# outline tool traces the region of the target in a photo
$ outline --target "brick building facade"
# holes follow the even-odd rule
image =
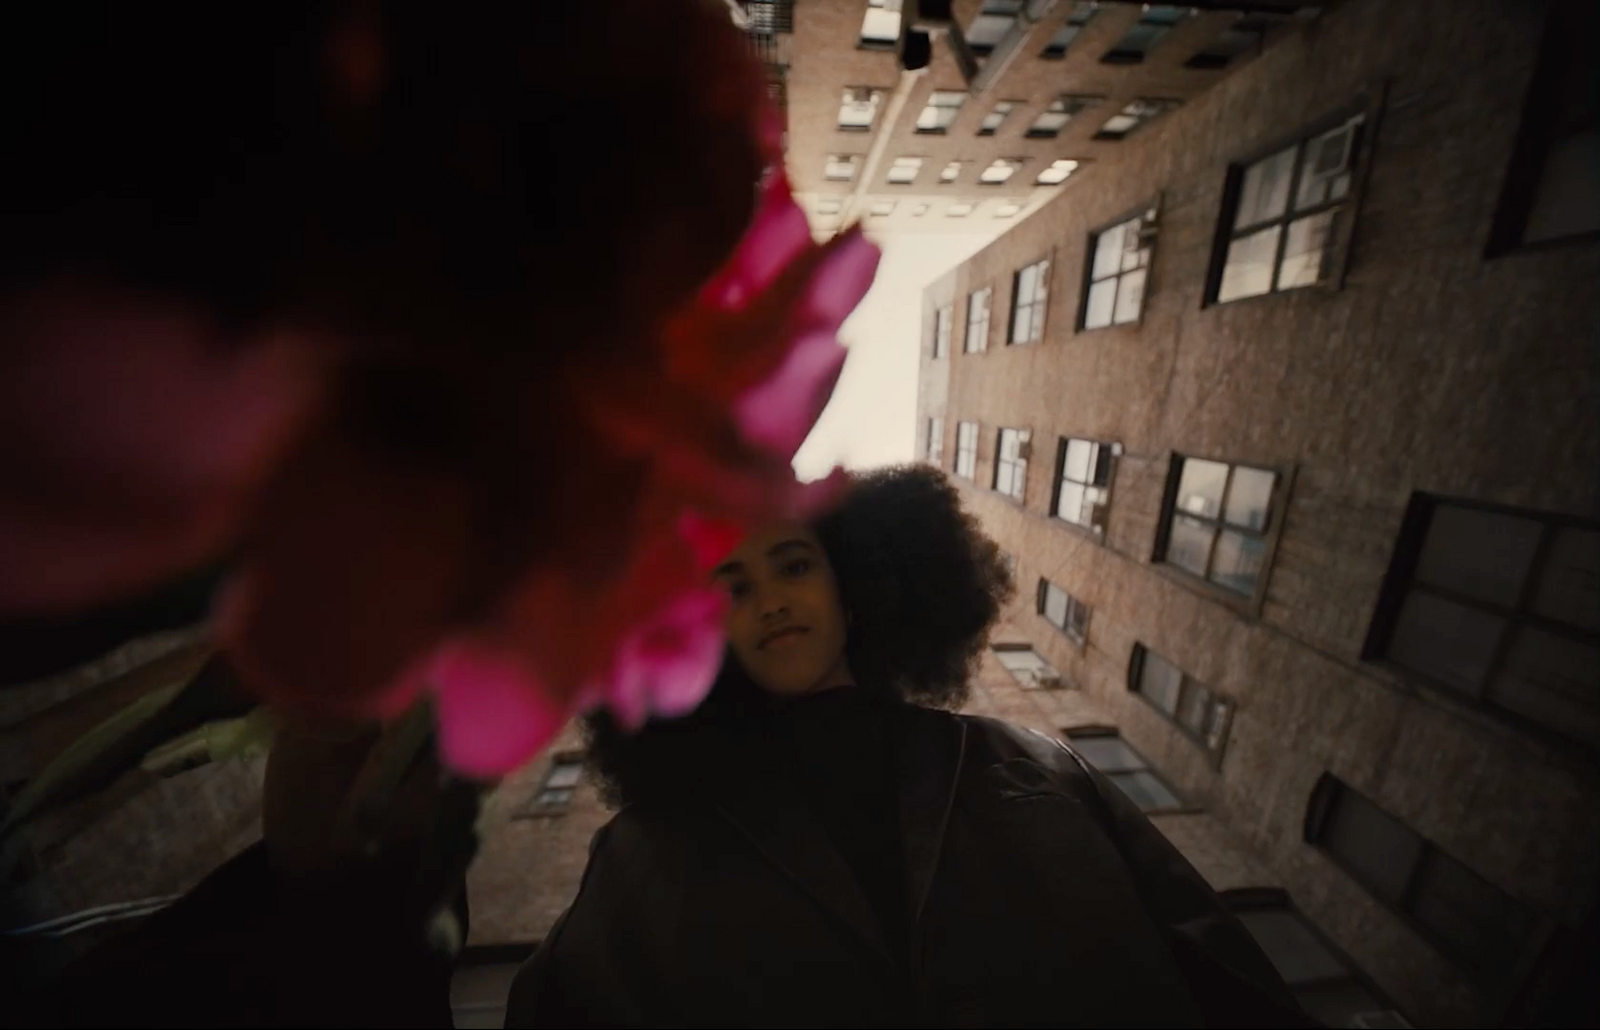
[[[1360,980],[1422,1026],[1544,1019],[1564,963],[1592,953],[1600,807],[1595,775],[1600,434],[1592,29],[1577,6],[1347,0],[1297,29],[1247,66],[1076,174],[1058,197],[926,291],[919,408],[922,455],[951,470],[986,527],[1015,558],[1022,590],[1005,634],[1029,651],[996,652],[1019,677],[985,705],[1055,735],[1087,724],[1114,728],[1160,782],[1142,795],[1156,819],[1219,888],[1272,888],[1357,966]],[[974,295],[986,290],[988,316],[964,339]],[[1027,704],[1002,696],[1041,682]],[[955,329],[935,358],[940,323]]]

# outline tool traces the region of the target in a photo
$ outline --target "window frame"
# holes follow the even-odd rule
[[[1150,293],[1154,276],[1155,252],[1160,226],[1160,213],[1163,197],[1159,195],[1151,202],[1134,208],[1089,233],[1080,289],[1080,302],[1074,331],[1094,331],[1132,325],[1136,329],[1142,325],[1145,303]],[[1120,269],[1112,275],[1098,280],[1094,278],[1094,260],[1098,241],[1103,234],[1137,220],[1141,226],[1141,233],[1148,231],[1147,260],[1140,267],[1146,272],[1137,318],[1127,322],[1114,321],[1117,294],[1120,290],[1122,278],[1136,269]],[[1095,284],[1113,278],[1117,279],[1117,286],[1113,293],[1113,320],[1105,324],[1091,327],[1086,324],[1089,307],[1090,291]]]
[[[866,125],[847,125],[836,119],[836,131],[850,133],[871,133],[877,124],[877,119],[882,109],[883,100],[889,95],[890,90],[878,87],[864,86],[844,86],[843,90],[847,98],[850,93],[861,92],[869,93],[872,112],[871,118]],[[841,98],[839,115],[843,115],[845,106],[853,101]]]
[[[1530,625],[1541,631],[1585,644],[1600,644],[1600,635],[1526,610],[1557,534],[1564,529],[1600,532],[1600,521],[1559,513],[1522,508],[1414,490],[1401,521],[1360,656],[1362,660],[1381,667],[1403,681],[1424,688],[1454,704],[1469,708],[1560,748],[1592,753],[1599,747],[1544,722],[1501,705],[1486,696],[1489,682],[1507,659],[1518,626]],[[1429,584],[1414,582],[1434,516],[1440,507],[1452,507],[1513,517],[1540,524],[1540,538],[1534,550],[1515,606],[1510,608]],[[1503,618],[1507,624],[1486,667],[1476,696],[1459,687],[1388,656],[1406,599],[1418,587],[1425,593]]]
[[[1086,648],[1089,625],[1093,617],[1094,607],[1050,579],[1041,575],[1036,588],[1035,612],[1080,650]],[[1046,611],[1049,588],[1058,591],[1067,598],[1067,606],[1064,624],[1058,624],[1051,620]],[[1073,621],[1071,616],[1074,611],[1082,612],[1082,633],[1075,633],[1069,628]]]
[[[888,166],[884,170],[884,184],[891,187],[911,186],[916,184],[927,159],[917,155],[900,155],[891,159]],[[892,171],[902,167],[914,167],[914,171],[910,179],[903,180],[891,178]],[[900,162],[917,162],[914,166]]]
[[[945,428],[943,415],[934,415],[929,417],[927,433],[925,439],[925,460],[934,465],[942,468],[943,442]]]
[[[1232,725],[1238,714],[1238,704],[1232,696],[1217,691],[1189,673],[1174,661],[1137,639],[1130,650],[1126,685],[1128,692],[1136,696],[1206,754],[1213,769],[1220,767],[1231,736]],[[1163,708],[1141,688],[1142,675],[1148,658],[1152,655],[1181,675],[1179,689],[1172,713]],[[1222,725],[1214,744],[1202,732],[1195,730],[1181,721],[1177,714],[1185,708],[1185,701],[1196,691],[1203,692],[1210,705],[1223,708]]]
[[[878,51],[893,51],[898,48],[900,39],[905,33],[904,14],[900,0],[867,0],[866,8],[863,13],[862,23],[858,28],[856,49]],[[868,37],[862,34],[869,14],[872,9],[881,9],[888,13],[898,14],[897,25],[897,35],[893,40],[880,37]]]
[[[1389,85],[1380,81],[1364,90],[1357,98],[1290,133],[1278,136],[1228,164],[1202,299],[1201,309],[1298,294],[1341,291],[1347,278],[1354,226],[1359,220]],[[1277,289],[1228,300],[1218,299],[1229,247],[1237,235],[1247,235],[1273,224],[1282,225],[1273,271],[1273,283],[1277,282],[1290,222],[1343,205],[1348,215],[1341,220],[1327,249],[1328,276],[1308,286]],[[1293,204],[1306,144],[1358,116],[1364,117],[1360,138],[1354,145],[1349,192],[1340,201],[1295,212]],[[1251,166],[1291,146],[1301,146],[1288,189],[1289,197],[1284,215],[1276,221],[1264,222],[1236,231],[1233,226],[1246,172]]]
[[[584,753],[580,751],[564,751],[551,754],[538,786],[527,800],[513,812],[512,819],[553,818],[563,816],[571,810],[573,798],[583,781],[586,764]],[[551,781],[560,769],[577,768],[577,777],[571,785],[552,785]],[[567,790],[566,796],[558,801],[547,801],[543,798],[550,790]]]
[[[1033,119],[1023,133],[1024,139],[1055,139],[1072,126],[1074,121],[1083,114],[1104,104],[1108,98],[1103,94],[1069,93],[1057,93],[1050,101]],[[1040,119],[1051,113],[1063,114],[1067,120],[1055,129],[1040,128],[1038,124]],[[1059,103],[1063,109],[1057,113],[1050,110]],[[1066,110],[1077,102],[1076,109]]]
[[[964,90],[931,89],[912,126],[913,135],[947,135],[966,106],[970,94]],[[951,111],[948,120],[944,124],[924,128],[919,124],[923,115],[930,109],[940,111]],[[960,98],[956,104],[934,104],[934,97],[941,94]]]
[[[1095,141],[1106,142],[1121,142],[1170,114],[1184,105],[1180,98],[1155,96],[1136,96],[1115,113],[1106,119],[1090,138]],[[1106,128],[1110,121],[1118,117],[1126,116],[1128,108],[1135,104],[1149,104],[1160,105],[1160,109],[1156,114],[1135,121],[1133,125],[1122,131],[1113,131]]]
[[[1006,340],[1008,346],[1043,342],[1051,294],[1049,278],[1056,264],[1053,250],[1019,267],[1013,272]],[[1044,298],[1041,302],[1037,296],[1037,286],[1033,298],[1028,303],[1030,314],[1038,313],[1040,317],[1032,322],[1037,327],[1037,333],[1026,339],[1018,339],[1016,335],[1017,316],[1019,311],[1020,284],[1023,271],[1045,263],[1044,277],[1045,281]]]
[[[993,285],[987,285],[978,289],[969,291],[967,299],[966,326],[962,353],[969,354],[985,353],[992,322]],[[975,325],[973,314],[975,310],[979,310],[976,301],[981,294],[983,298],[982,311],[982,331],[977,337],[978,346],[973,346]]]
[[[1407,822],[1328,770],[1320,775],[1308,800],[1302,838],[1363,889],[1366,895],[1427,941],[1453,968],[1475,978],[1493,978],[1494,971],[1475,964],[1460,947],[1412,911],[1424,879],[1440,858],[1455,864],[1527,913],[1531,926],[1527,939],[1500,983],[1488,985],[1502,1002],[1510,999],[1533,970],[1555,931],[1555,923],[1548,914],[1533,905],[1514,896],[1447,851]],[[1392,899],[1384,888],[1347,863],[1324,839],[1336,805],[1344,795],[1350,795],[1399,825],[1419,842],[1417,857],[1406,874],[1399,896]]]
[[[976,484],[976,472],[978,461],[978,450],[981,433],[981,424],[977,422],[957,421],[957,439],[953,470],[954,474]],[[964,428],[970,428],[970,446],[963,446]],[[966,471],[962,472],[962,457],[964,453],[970,458],[970,465]]]
[[[953,317],[953,305],[947,304],[936,307],[931,345],[931,360],[944,360],[949,359]]]
[[[1220,602],[1248,618],[1258,618],[1264,601],[1298,467],[1295,463],[1256,462],[1248,460],[1233,460],[1196,453],[1186,454],[1168,451],[1168,470],[1150,563],[1164,574],[1209,598]],[[1262,559],[1262,571],[1251,595],[1244,595],[1167,561],[1171,527],[1176,514],[1176,493],[1180,484],[1183,462],[1192,459],[1227,465],[1230,471],[1224,486],[1224,507],[1234,468],[1239,467],[1274,473],[1277,479],[1268,512],[1269,528],[1261,536],[1265,544]],[[1216,525],[1219,529],[1250,530],[1225,521],[1185,512],[1181,514]],[[1215,554],[1215,540],[1210,554]]]
[[[823,177],[824,182],[852,183],[856,182],[862,169],[862,154],[829,153],[825,157]],[[847,162],[851,172],[846,178],[830,174],[829,169],[841,162]]]
[[[1077,38],[1099,12],[1098,4],[1080,3],[1074,6],[1067,16],[1056,27],[1037,56],[1043,60],[1064,60]],[[1070,28],[1074,30],[1066,41],[1057,48],[1055,39]]]
[[[1075,739],[1116,738],[1143,764],[1140,769],[1126,771],[1143,771],[1154,777],[1175,800],[1177,804],[1173,807],[1145,809],[1126,791],[1122,791],[1123,795],[1147,816],[1197,813],[1203,810],[1199,806],[1188,801],[1149,761],[1140,750],[1132,745],[1117,727],[1091,724],[1064,728],[1058,741],[1068,747],[1077,758],[1121,791],[1117,781],[1118,773],[1103,771],[1073,746]]]
[[[988,137],[996,135],[1013,113],[1026,104],[1026,101],[1014,100],[996,100],[985,114],[975,135],[981,137]],[[985,124],[998,113],[999,117],[992,127]],[[1005,110],[999,110],[1003,104]]]
[[[999,426],[996,432],[996,443],[990,489],[1020,506],[1026,506],[1026,486],[1031,456],[1031,430],[1017,427]],[[1020,483],[1020,489],[1015,493],[1001,489],[999,484],[1002,468],[1008,468],[1013,476],[1020,476],[1014,481]],[[1005,441],[1007,433],[1015,435],[1019,456],[1012,459],[1005,458]]]
[[[1049,517],[1054,521],[1085,535],[1100,543],[1104,543],[1108,529],[1064,518],[1058,513],[1064,482],[1105,490],[1105,498],[1101,506],[1106,509],[1108,523],[1113,487],[1122,451],[1121,443],[1102,441],[1085,437],[1058,436],[1058,445],[1055,459]],[[1079,441],[1101,449],[1098,453],[1107,454],[1106,483],[1102,486],[1096,483],[1067,479],[1065,467],[1069,446],[1072,441]]]

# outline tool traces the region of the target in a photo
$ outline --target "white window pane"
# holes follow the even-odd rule
[[[1018,304],[1026,304],[1031,302],[1037,281],[1037,268],[1032,264],[1021,269],[1017,279],[1017,292],[1016,299]]]
[[[1217,299],[1223,302],[1267,293],[1271,291],[1277,246],[1282,227],[1277,225],[1233,240],[1228,249]]]
[[[1520,626],[1508,651],[1503,665],[1488,685],[1486,696],[1500,706],[1523,715],[1570,736],[1592,744],[1600,742],[1600,650],[1596,646],[1528,626]]]
[[[1117,279],[1113,277],[1095,282],[1090,287],[1085,308],[1084,325],[1086,329],[1100,328],[1112,324],[1115,305]]]
[[[1085,637],[1091,610],[1088,606],[1073,598],[1069,607],[1067,624],[1064,628],[1072,638],[1081,642]]]
[[[1434,510],[1417,568],[1415,579],[1508,608],[1516,606],[1544,526],[1537,521],[1498,512],[1442,504]]]
[[[1333,209],[1294,221],[1289,226],[1277,288],[1281,290],[1313,285],[1321,279],[1326,257],[1337,223],[1339,209]]]
[[[1125,225],[1117,225],[1099,234],[1096,238],[1095,251],[1091,279],[1100,279],[1113,274],[1120,270]]]
[[[1086,522],[1084,507],[1084,486],[1069,481],[1061,484],[1057,505],[1057,516],[1072,522],[1082,524]]]
[[[1141,268],[1124,274],[1120,279],[1113,318],[1115,324],[1125,324],[1137,321],[1140,317],[1147,270]]]
[[[1340,795],[1322,830],[1321,840],[1351,871],[1355,873],[1382,899],[1394,903],[1401,898],[1408,879],[1422,852],[1423,839],[1396,819],[1349,790],[1343,790]]]
[[[1388,657],[1414,670],[1436,678],[1473,696],[1477,695],[1506,622],[1502,617],[1420,591],[1412,591],[1404,603],[1388,648]]]
[[[1063,112],[1047,110],[1038,115],[1027,131],[1027,135],[1036,137],[1043,136],[1055,136],[1069,123],[1071,116]]]
[[[1110,777],[1111,781],[1145,812],[1168,810],[1180,807],[1178,799],[1157,776],[1147,771],[1117,773]]]
[[[539,806],[557,806],[569,803],[574,791],[570,788],[547,788],[541,790],[535,800],[535,804]]]
[[[1065,181],[1077,168],[1078,162],[1074,160],[1056,160],[1047,168],[1040,172],[1036,179],[1036,184],[1049,185],[1058,184]]]
[[[1290,147],[1250,166],[1243,175],[1234,225],[1237,229],[1282,216],[1286,211],[1291,177],[1297,148]]]
[[[1014,321],[1013,342],[1026,342],[1032,339],[1032,309],[1030,305],[1025,305],[1018,308]]]
[[[1014,673],[1031,673],[1049,667],[1032,649],[1020,650],[1006,649],[995,652],[1002,665]]]
[[[1137,117],[1124,113],[1120,113],[1109,118],[1099,131],[1111,135],[1119,135],[1127,133],[1137,126],[1139,121]]]
[[[1008,180],[1015,171],[1015,166],[1012,162],[1001,159],[997,159],[980,174],[980,182],[987,184],[1000,184]]]
[[[1068,596],[1065,591],[1054,584],[1047,581],[1045,596],[1044,615],[1048,621],[1059,627],[1065,627],[1067,618]]]
[[[893,42],[898,38],[901,16],[898,10],[889,11],[870,6],[864,16],[860,34],[862,39],[874,42]]]
[[[1262,538],[1243,534],[1230,530],[1223,530],[1218,537],[1209,578],[1216,583],[1246,596],[1253,595],[1264,563],[1266,544]]]
[[[1280,909],[1241,912],[1238,917],[1274,965],[1286,983],[1291,986],[1349,975],[1350,970],[1332,951],[1322,944],[1299,916],[1292,912]]]
[[[1223,463],[1194,458],[1185,458],[1183,464],[1176,496],[1176,508],[1180,511],[1210,518],[1217,518],[1221,510],[1229,466]]]
[[[1141,662],[1138,690],[1158,708],[1169,714],[1176,713],[1183,677],[1181,671],[1154,652],[1145,649]]]
[[[1600,532],[1566,528],[1558,531],[1544,562],[1531,608],[1537,614],[1592,631],[1600,631]]]
[[[1166,561],[1199,576],[1205,576],[1213,540],[1217,531],[1210,525],[1179,514],[1173,521],[1166,550]]]
[[[572,787],[576,785],[581,777],[582,767],[579,763],[560,762],[553,767],[547,776],[545,784],[546,788]]]
[[[1094,444],[1088,441],[1079,439],[1070,439],[1067,444],[1063,470],[1066,478],[1082,483],[1091,481],[1091,464],[1096,448]]]
[[[1224,517],[1229,523],[1260,531],[1266,528],[1276,474],[1269,471],[1236,465],[1230,482]]]
[[[1307,141],[1305,152],[1305,161],[1296,198],[1296,209],[1302,209],[1334,198],[1330,196],[1335,180],[1348,177],[1344,174],[1350,163],[1355,127],[1353,122]]]
[[[1108,774],[1141,770],[1147,768],[1144,760],[1119,737],[1112,735],[1069,737],[1071,747],[1091,766],[1103,773]]]

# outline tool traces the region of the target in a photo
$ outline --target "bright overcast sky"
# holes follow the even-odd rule
[[[851,352],[831,402],[792,462],[800,480],[813,480],[826,474],[835,463],[856,470],[912,460],[915,450],[915,425],[920,336],[921,296],[924,288],[993,238],[985,235],[939,236],[904,236],[880,241],[884,252],[873,287],[843,327],[840,336]]]

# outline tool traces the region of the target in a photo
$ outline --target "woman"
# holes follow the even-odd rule
[[[989,719],[951,714],[1011,584],[995,546],[960,509],[957,493],[937,471],[919,467],[878,472],[862,479],[844,505],[814,526],[772,525],[750,536],[715,572],[732,597],[727,626],[731,657],[706,703],[694,715],[625,736],[603,716],[591,718],[591,755],[622,810],[597,836],[578,896],[519,975],[511,993],[507,1025],[1307,1025],[1270,963],[1192,868],[1124,797],[1060,743]]]

